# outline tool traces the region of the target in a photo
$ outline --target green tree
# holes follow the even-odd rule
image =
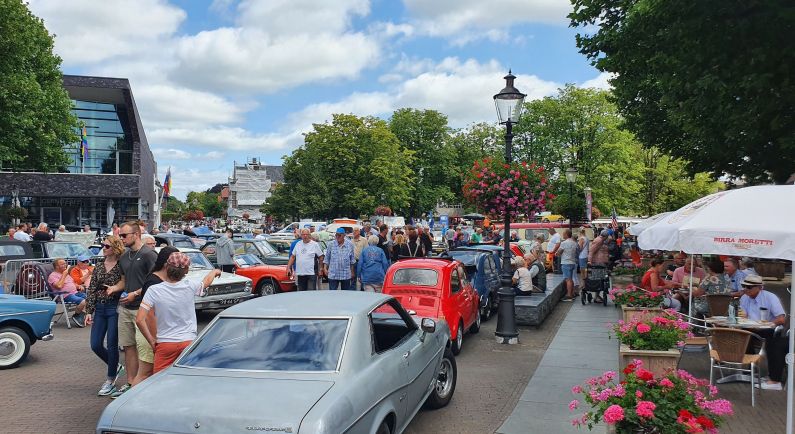
[[[372,117],[358,117],[354,115],[335,114],[331,123],[314,124],[312,131],[306,134],[304,144],[284,159],[283,167],[285,179],[284,187],[278,187],[267,208],[273,216],[296,213],[303,217],[329,218],[346,216],[351,217],[372,213],[376,205],[389,205],[392,209],[407,210],[414,187],[412,167],[414,163],[413,152],[401,147],[398,139],[390,130],[385,121]],[[288,202],[295,204],[283,209],[275,209],[274,205],[284,205]]]
[[[282,183],[277,186],[265,204],[261,205],[260,210],[262,213],[273,217],[281,221],[294,221],[300,218],[300,212],[298,206],[291,193],[291,189],[286,184]]]
[[[0,82],[0,167],[15,170],[57,171],[64,170],[69,161],[63,147],[75,143],[78,139],[76,132],[79,125],[77,119],[71,112],[72,104],[64,88],[60,69],[61,59],[53,53],[53,38],[46,30],[41,19],[35,17],[21,0],[0,0]]]
[[[165,205],[163,210],[161,213],[161,220],[165,222],[178,219],[182,217],[186,210],[185,204],[174,196],[165,199]]]
[[[795,40],[795,2],[769,0],[754,1],[732,0],[572,0],[571,26],[582,28],[583,33],[577,35],[577,45],[599,70],[616,74],[612,80],[615,98],[628,126],[646,146],[654,146],[671,155],[688,160],[690,171],[709,171],[715,176],[726,174],[753,182],[785,182],[795,167]]]
[[[448,137],[450,133],[446,116],[434,110],[419,110],[408,108],[402,108],[394,112],[389,123],[390,129],[400,142],[403,147],[413,152],[415,157],[413,168],[415,175],[415,186],[411,201],[412,215],[416,216],[433,209],[440,200],[445,202],[453,200],[455,196],[451,188],[457,185],[453,182],[454,174],[451,170],[454,163],[454,155],[449,144]]]
[[[225,210],[222,203],[218,199],[219,195],[213,193],[192,191],[187,194],[185,205],[185,210],[201,210],[204,216],[211,217],[222,217]]]
[[[464,179],[468,172],[472,169],[474,162],[489,156],[502,155],[504,151],[504,131],[494,125],[485,123],[477,123],[463,129],[455,131],[448,135],[446,149],[453,157],[448,181],[450,190],[454,196],[452,203],[464,204],[463,191]]]

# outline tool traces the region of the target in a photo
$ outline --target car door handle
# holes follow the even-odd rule
[[[406,359],[410,356],[411,352],[412,351],[407,351],[407,352],[403,354],[403,358]]]

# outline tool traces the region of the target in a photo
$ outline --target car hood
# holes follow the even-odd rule
[[[225,284],[244,283],[251,279],[231,273],[223,272],[221,275],[213,280],[212,285]],[[211,270],[207,269],[193,269],[188,272],[186,277],[190,280],[198,281],[202,281],[204,278]]]
[[[182,368],[171,368],[169,372],[155,377],[133,389],[107,407],[100,421],[100,428],[152,432],[189,433],[204,432],[208,433],[297,432],[304,417],[335,383],[331,381],[229,376],[210,376],[206,375],[173,373],[186,370]],[[112,427],[103,425],[112,421]]]

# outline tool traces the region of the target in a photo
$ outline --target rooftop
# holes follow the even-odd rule
[[[308,291],[284,293],[257,298],[232,307],[220,313],[220,317],[233,316],[270,317],[287,317],[292,318],[334,316],[350,316],[365,315],[384,301],[392,297],[377,293],[350,291]]]

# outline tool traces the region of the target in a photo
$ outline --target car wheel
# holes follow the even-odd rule
[[[457,376],[457,368],[455,358],[450,349],[446,349],[442,358],[440,367],[435,382],[433,389],[426,402],[427,406],[432,409],[436,409],[444,407],[450,402],[455,391]]]
[[[473,334],[477,334],[479,332],[481,323],[481,318],[480,311],[478,308],[477,313],[476,320],[470,327],[469,332]]]
[[[491,304],[491,300],[490,296],[487,296],[486,300],[485,305],[481,310],[481,315],[484,321],[488,321],[490,319],[491,315],[492,308]]]
[[[386,420],[384,420],[380,425],[377,431],[376,430],[376,434],[391,434],[391,430]]]
[[[30,339],[27,333],[16,327],[5,327],[0,329],[0,369],[7,369],[16,367],[25,360],[29,353],[31,345]]]
[[[275,282],[271,279],[263,279],[258,286],[257,292],[260,296],[264,296],[273,295],[278,293]]]
[[[454,355],[458,355],[462,349],[464,329],[463,321],[459,321],[459,324],[457,332],[456,337],[451,346],[452,352]]]

